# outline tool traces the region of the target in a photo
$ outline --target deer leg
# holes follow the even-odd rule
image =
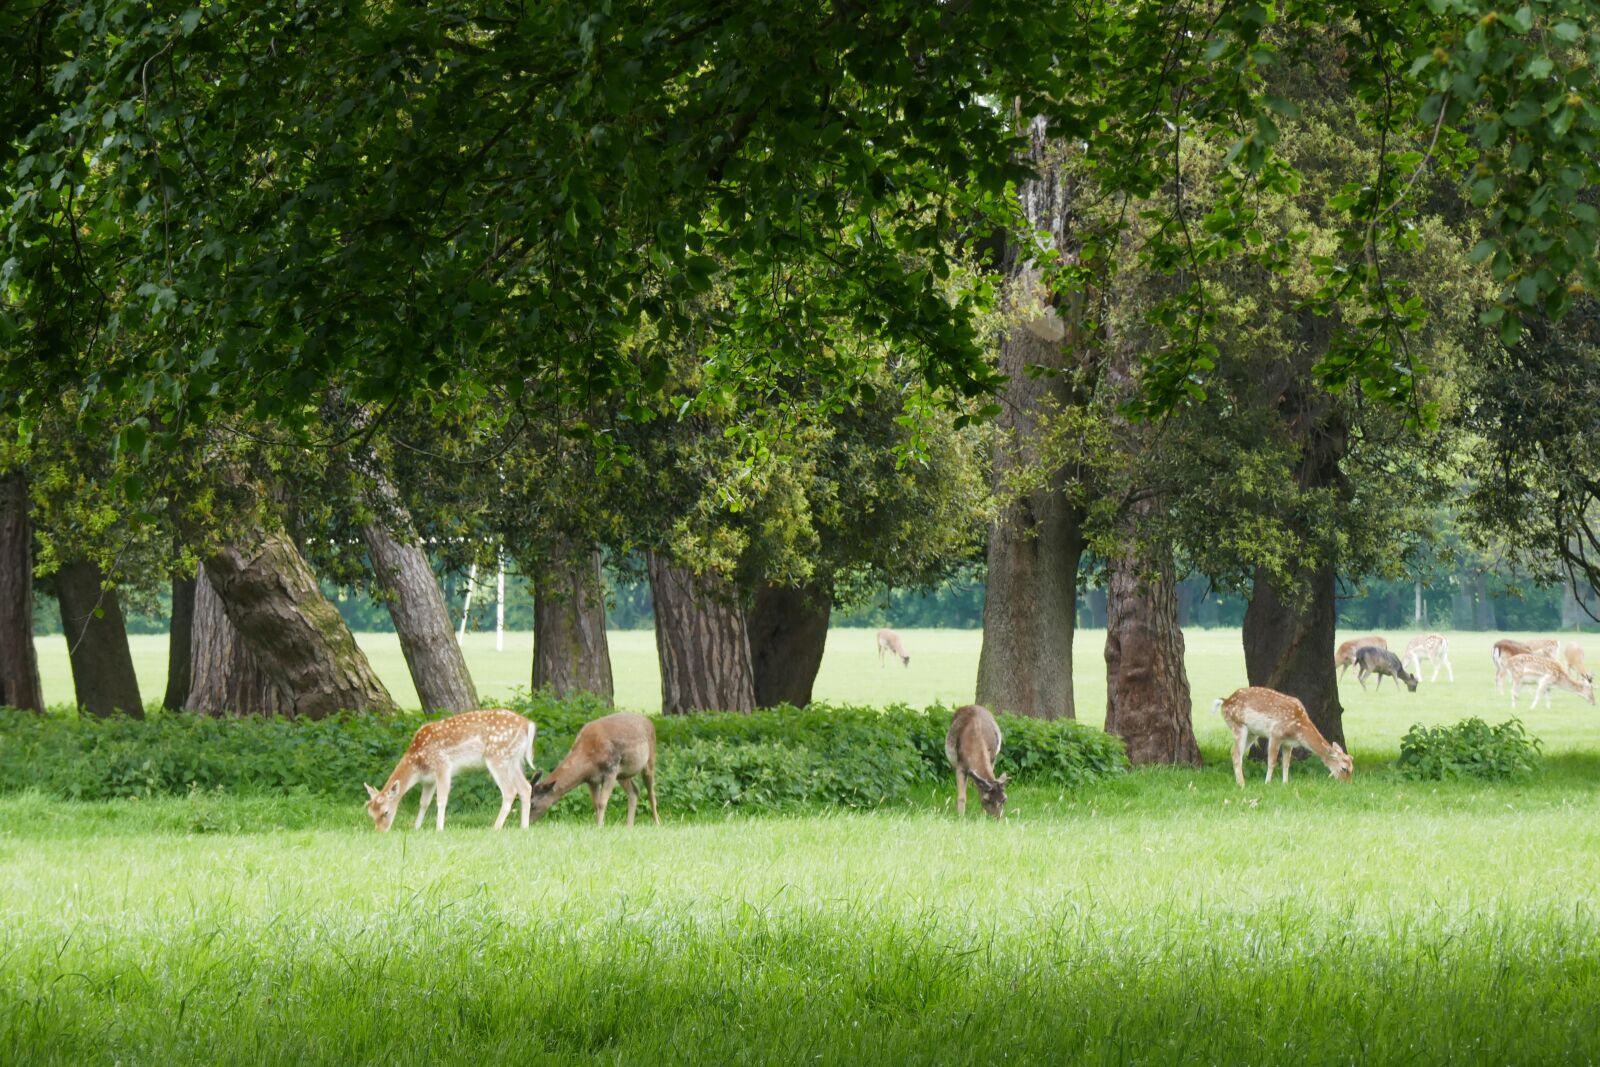
[[[654,758],[653,756],[642,772],[645,780],[654,825],[661,825],[657,808],[656,795]]]
[[[1366,688],[1365,683],[1366,672],[1358,667],[1358,681],[1365,692]]]
[[[1265,783],[1270,785],[1275,767],[1280,751],[1280,739],[1275,736],[1270,736],[1268,742],[1267,765]]]
[[[1453,668],[1451,664],[1447,653],[1442,655],[1442,660],[1447,673],[1448,680],[1453,684]],[[1437,679],[1437,671],[1434,678]]]
[[[486,762],[485,767],[502,794],[502,805],[493,826],[496,831],[502,829],[505,820],[512,806],[516,794],[510,786],[504,775],[503,769],[497,769],[493,763]]]
[[[967,785],[965,771],[958,766],[955,770],[957,789],[957,817],[963,817],[966,801]]]
[[[1245,781],[1243,771],[1243,759],[1245,750],[1247,746],[1248,731],[1242,727],[1234,731],[1234,743],[1232,751],[1232,760],[1237,784],[1239,788],[1245,788]]]
[[[604,825],[605,812],[612,792],[616,783],[616,774],[614,770],[604,777],[600,783],[591,786],[591,792],[595,808],[596,819],[598,827]]]
[[[446,811],[451,782],[450,771],[446,769],[437,775],[436,798],[436,831],[442,831],[445,825]]]
[[[435,792],[435,784],[431,781],[427,781],[422,784],[420,799],[420,805],[414,825],[414,829],[420,829]]]
[[[638,803],[638,791],[634,778],[630,777],[622,780],[622,784],[628,796],[628,811],[626,825],[630,827],[634,825],[635,816]]]
[[[1284,745],[1280,750],[1280,756],[1282,775],[1282,781],[1285,785],[1289,782],[1290,772],[1290,766],[1294,749],[1294,745]]]

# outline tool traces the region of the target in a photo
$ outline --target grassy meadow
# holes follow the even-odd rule
[[[1493,689],[1488,634],[1453,635],[1456,683],[1365,695],[1351,676],[1343,688],[1357,777],[1343,786],[1303,758],[1289,786],[1235,788],[1211,702],[1243,682],[1237,630],[1189,633],[1189,664],[1206,769],[1142,771],[1074,792],[1016,783],[1005,822],[953,818],[951,788],[923,790],[911,806],[863,814],[686,818],[664,810],[662,827],[596,827],[571,818],[495,835],[482,817],[453,818],[447,832],[372,834],[357,799],[342,807],[304,796],[73,803],[29,793],[0,797],[0,1049],[15,1063],[829,1063],[1591,1063],[1600,1055],[1600,712],[1567,691],[1523,719],[1549,755],[1535,777],[1507,784],[1406,782],[1391,766],[1409,724],[1509,714]],[[909,631],[910,669],[878,667],[869,632],[831,634],[819,696],[875,703],[970,700],[979,640],[975,632]],[[649,708],[658,699],[650,633],[612,635],[620,704]],[[526,636],[495,654],[492,635],[469,639],[469,660],[488,697],[522,683],[529,659]],[[1098,633],[1081,633],[1076,652],[1080,714],[1099,722],[1105,688]],[[361,638],[395,694],[410,697],[398,652],[381,638]],[[160,645],[139,648],[146,696],[159,696]],[[48,639],[41,641],[54,700],[64,699]]]

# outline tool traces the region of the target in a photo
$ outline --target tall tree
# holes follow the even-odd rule
[[[755,704],[763,708],[783,704],[803,707],[811,702],[816,675],[821,665],[831,608],[832,591],[817,582],[802,588],[765,585],[755,590],[746,620],[752,664]]]
[[[0,705],[43,712],[44,703],[33,637],[33,601],[32,528],[26,476],[20,468],[0,472]]]
[[[128,641],[121,604],[116,589],[107,584],[99,566],[83,558],[64,563],[53,578],[67,644],[78,706],[94,716],[107,716],[119,713],[143,717],[143,707]]]
[[[1000,345],[999,366],[1005,377],[993,463],[994,490],[1003,505],[988,534],[988,579],[976,700],[997,710],[1045,718],[1075,717],[1072,671],[1078,569],[1083,549],[1082,506],[1066,491],[1074,472],[1066,465],[1040,471],[1042,457],[1037,444],[1049,419],[1065,416],[1081,403],[1081,374],[1094,357],[1086,344],[1081,294],[1057,293],[1046,272],[1045,254],[1070,258],[1076,244],[1073,179],[1064,166],[1066,149],[1051,140],[1043,119],[1031,122],[1029,159],[1039,176],[1020,186],[1021,208],[1029,228],[1007,243],[1004,269],[1022,321],[1008,331]],[[1013,480],[1019,472],[1030,472],[1020,491]]]
[[[191,629],[191,678],[185,708],[202,714],[228,716],[288,714],[293,708],[293,700],[268,673],[229,617],[226,608],[203,567],[196,576]]]
[[[194,615],[198,579],[194,576],[174,575],[172,579],[167,683],[162,706],[168,710],[181,710],[188,705],[193,676],[192,646],[194,627]]]
[[[708,710],[748,712],[755,708],[754,678],[745,616],[734,585],[712,573],[700,574],[653,551],[647,560],[655,614],[655,633],[661,667],[663,715]]]
[[[538,567],[534,587],[534,657],[532,683],[534,689],[547,689],[559,696],[582,692],[599,696],[610,702],[614,691],[607,638],[603,565],[600,551],[559,543],[553,557]]]

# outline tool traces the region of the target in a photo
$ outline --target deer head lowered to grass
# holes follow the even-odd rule
[[[655,785],[656,734],[654,724],[644,714],[619,712],[591,721],[580,729],[566,757],[548,775],[536,774],[532,786],[533,818],[539,819],[566,793],[581,784],[589,785],[597,825],[603,826],[606,808],[614,786],[621,781],[628,795],[627,825],[633,825],[639,797],[634,776],[642,776],[647,787],[653,821],[659,825]]]
[[[945,752],[956,775],[957,787],[957,815],[964,815],[966,799],[966,781],[969,777],[977,784],[984,810],[995,819],[1003,818],[1006,801],[1005,787],[1009,780],[1006,775],[994,776],[993,763],[1000,750],[1002,737],[993,715],[982,705],[968,705],[957,710],[947,733]]]
[[[1348,781],[1353,773],[1353,761],[1337,742],[1328,742],[1310,719],[1301,701],[1278,691],[1263,687],[1245,687],[1214,703],[1213,710],[1219,712],[1235,738],[1232,754],[1236,780],[1240,788],[1244,787],[1243,760],[1251,735],[1268,738],[1266,782],[1271,783],[1275,763],[1282,754],[1282,781],[1288,783],[1291,757],[1294,747],[1306,748],[1321,758],[1331,775],[1341,781]]]

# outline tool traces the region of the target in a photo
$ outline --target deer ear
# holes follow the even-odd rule
[[[379,795],[379,791],[373,788],[370,784],[364,783],[367,792],[370,800],[375,798]]]
[[[1008,774],[1001,774],[997,780],[997,784],[1003,787],[1008,784],[1009,780]]]
[[[539,785],[539,784],[544,777],[544,772],[541,770],[536,770],[530,780],[530,787]]]

